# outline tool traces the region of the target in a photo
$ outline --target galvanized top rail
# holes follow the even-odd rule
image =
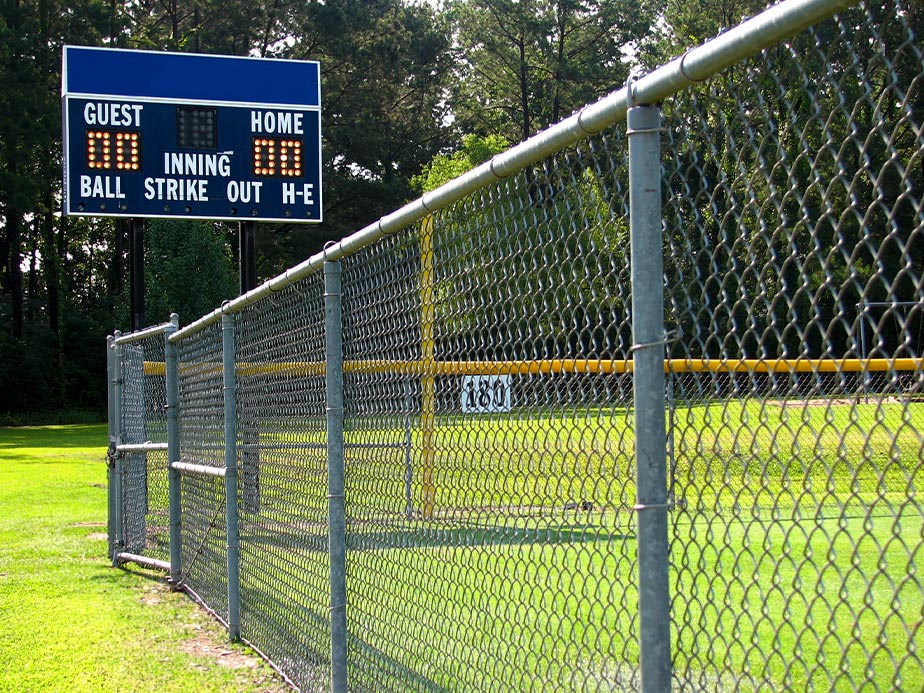
[[[113,339],[113,344],[124,344],[145,339],[146,338],[166,333],[171,329],[177,329],[179,322],[179,317],[174,312],[171,316],[170,321],[156,325],[151,326],[137,331],[125,334],[116,333]]]
[[[750,57],[847,7],[857,4],[858,0],[784,0],[731,30],[695,48],[595,103],[587,106],[566,119],[399,209],[338,242],[330,245],[322,251],[174,333],[170,339],[179,340],[214,324],[223,314],[237,312],[266,296],[318,271],[326,260],[339,260],[459,200],[492,183],[506,178],[580,140],[625,119],[629,106],[656,103],[695,83],[706,80],[731,65]]]

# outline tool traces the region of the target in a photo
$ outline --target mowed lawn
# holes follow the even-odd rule
[[[569,415],[521,412],[511,416],[437,418],[433,439],[435,517],[405,519],[407,463],[420,460],[421,431],[410,430],[411,452],[383,445],[406,439],[406,430],[354,418],[347,432],[348,602],[352,681],[362,690],[375,690],[397,677],[411,690],[624,690],[638,687],[638,600],[631,419],[624,411],[590,410]],[[924,517],[920,495],[924,480],[924,403],[729,402],[678,406],[674,413],[673,491],[677,504],[670,513],[670,577],[674,673],[687,690],[924,690],[924,660],[921,655],[924,607]],[[244,598],[270,604],[271,579],[296,562],[304,575],[324,575],[323,526],[292,523],[292,515],[321,518],[326,500],[323,454],[299,449],[297,443],[317,443],[318,433],[280,427],[260,441],[280,447],[263,457],[263,504],[259,515],[247,516],[242,524],[248,563],[262,577],[244,580]],[[326,614],[325,595],[305,588],[296,601],[319,620]],[[279,589],[290,596],[302,587],[298,582]],[[409,489],[418,501],[419,483]],[[590,501],[586,513],[575,503]]]
[[[591,410],[564,415],[522,412],[512,417],[438,417],[433,438],[434,518],[419,516],[419,476],[410,485],[415,517],[405,518],[408,463],[418,475],[422,432],[353,419],[347,433],[348,556],[347,563],[350,681],[357,690],[622,690],[638,688],[637,582],[631,418],[624,410]],[[924,483],[924,403],[805,405],[736,401],[707,405],[681,405],[674,411],[673,508],[669,517],[674,675],[686,690],[923,690],[924,666],[919,644],[924,636],[924,520],[919,492]],[[285,690],[268,669],[226,644],[223,632],[191,603],[142,571],[113,570],[105,559],[105,470],[102,426],[0,430],[0,690]],[[262,434],[261,508],[242,517],[242,598],[250,627],[282,628],[300,635],[296,651],[271,651],[273,642],[255,643],[281,662],[303,658],[308,636],[324,659],[327,610],[325,534],[326,482],[319,432],[303,425],[267,427]]]
[[[243,647],[230,645],[223,630],[184,595],[169,591],[160,574],[137,569],[113,569],[106,558],[106,427],[101,425],[18,428],[0,428],[0,691],[5,692],[216,691],[280,692],[290,690],[268,666]]]

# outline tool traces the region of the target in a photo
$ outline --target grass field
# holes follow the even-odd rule
[[[0,691],[7,693],[45,692],[106,693],[111,691],[236,692],[280,693],[289,690],[269,667],[242,647],[227,645],[226,633],[185,596],[167,590],[160,575],[140,570],[112,569],[106,559],[106,510],[105,425],[0,428]]]
[[[523,413],[512,416],[438,417],[433,437],[436,516],[405,518],[405,450],[383,444],[403,440],[404,429],[377,421],[347,420],[348,579],[351,680],[359,690],[620,690],[638,686],[636,551],[632,454],[634,443],[626,411],[587,410],[562,415]],[[674,492],[678,504],[671,513],[671,579],[675,676],[690,690],[924,690],[924,666],[919,643],[924,641],[924,511],[920,495],[924,480],[924,403],[802,403],[735,401],[677,407],[674,413]],[[243,595],[252,625],[323,637],[326,614],[325,483],[322,453],[297,446],[319,442],[317,426],[298,431],[281,425],[262,436],[261,512],[242,519]],[[411,430],[412,464],[420,457],[421,431]],[[585,512],[572,504],[585,500],[593,506]]]
[[[432,434],[436,514],[428,519],[420,515],[420,453],[424,435],[416,421],[408,432],[401,421],[347,417],[348,608],[351,685],[357,690],[427,691],[620,690],[638,688],[638,635],[632,413],[624,409],[591,409],[566,412],[520,411],[510,415],[438,416]],[[673,665],[676,679],[687,690],[924,690],[924,583],[919,565],[924,565],[924,402],[803,402],[731,400],[675,406],[670,444],[674,506],[670,514]],[[307,690],[324,687],[329,647],[328,616],[327,497],[322,421],[262,421],[259,512],[244,512],[241,519],[243,633]],[[222,593],[220,560],[190,585],[204,594]],[[199,512],[206,520],[224,508],[221,492],[202,495],[217,506]],[[408,471],[414,512],[406,516]]]

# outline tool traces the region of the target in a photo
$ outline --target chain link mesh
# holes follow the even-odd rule
[[[166,453],[161,451],[121,453],[122,550],[160,560],[169,559],[169,530],[167,464]],[[161,333],[119,345],[121,389],[120,390],[121,444],[166,443],[164,337]]]
[[[924,90],[920,11],[902,3],[854,9],[665,104],[665,213],[668,328],[677,335],[669,350],[673,360],[673,488],[676,500],[671,529],[674,670],[677,683],[687,690],[917,690],[924,686],[924,666],[919,652],[924,589],[920,574],[924,529],[921,494],[924,483],[924,284],[924,166]]]
[[[221,324],[214,324],[178,344],[179,400],[180,462],[215,468],[224,468],[224,409],[222,343]],[[181,583],[220,618],[228,622],[227,529],[225,481],[222,477],[182,473],[180,485],[181,511]]]
[[[570,689],[632,683],[636,660],[632,441],[626,376],[603,374],[601,366],[629,352],[627,257],[619,236],[627,237],[627,226],[609,221],[626,215],[622,137],[613,133],[494,186],[345,261],[343,283],[347,489],[349,533],[348,577],[352,683],[362,690],[473,690]],[[377,360],[363,369],[349,366]]]
[[[674,687],[680,690],[921,690],[924,536],[924,369],[924,69],[922,13],[911,2],[855,8],[665,103],[662,159],[669,490],[669,562]],[[639,690],[640,684],[629,231],[627,137],[614,127],[471,196],[342,260],[348,653],[350,689],[385,691]],[[316,273],[235,313],[242,621],[241,633],[303,690],[323,689],[331,675],[323,281]],[[221,328],[213,324],[180,340],[180,459],[213,467],[224,466]],[[223,619],[228,615],[224,479],[182,474],[183,582]]]
[[[238,375],[237,406],[240,479],[239,494],[240,511],[242,635],[279,666],[301,690],[322,690],[330,679],[329,571],[327,513],[327,487],[323,288],[320,277],[315,276],[248,308],[235,316],[235,338]]]

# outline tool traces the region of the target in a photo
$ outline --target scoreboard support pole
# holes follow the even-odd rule
[[[257,284],[256,271],[255,244],[255,231],[256,221],[240,221],[239,226],[239,255],[240,277],[240,293],[243,294],[255,288]]]
[[[253,514],[259,513],[261,505],[260,492],[260,450],[259,415],[251,411],[241,419],[243,443],[240,466],[240,480],[243,491],[243,512]],[[249,220],[239,222],[239,247],[240,291],[242,295],[257,287],[255,245],[255,221]]]
[[[131,315],[131,331],[141,330],[145,325],[144,282],[144,220],[139,218],[119,219],[116,224],[123,225],[122,232],[128,231],[130,239],[130,293]]]

